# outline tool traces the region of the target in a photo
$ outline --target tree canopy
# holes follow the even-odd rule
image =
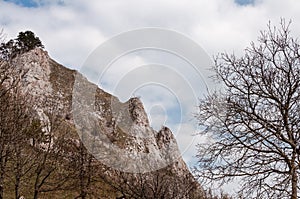
[[[7,42],[5,42],[1,43],[0,48],[0,52],[1,58],[6,60],[14,57],[19,54],[21,54],[29,51],[37,47],[40,48],[44,48],[44,47],[42,43],[39,38],[40,37],[35,36],[35,34],[31,31],[27,31],[23,32],[19,32],[19,33],[16,39],[12,39]]]
[[[267,31],[261,31],[257,44],[253,43],[245,51],[244,56],[238,57],[233,54],[222,53],[215,58],[215,69],[218,79],[224,86],[224,90],[208,95],[205,99],[200,101],[198,118],[199,124],[206,128],[201,133],[212,138],[210,143],[198,146],[198,155],[199,165],[197,169],[199,176],[204,180],[219,180],[221,184],[237,178],[243,183],[239,192],[248,198],[289,198],[296,199],[299,191],[300,147],[300,45],[297,39],[293,38],[289,29],[290,24],[282,20],[279,27],[272,27],[269,23]]]
[[[16,40],[17,47],[22,51],[26,52],[33,49],[37,47],[44,48],[41,41],[40,41],[39,37],[35,36],[36,35],[32,32],[30,31],[26,31],[24,32],[20,32]]]

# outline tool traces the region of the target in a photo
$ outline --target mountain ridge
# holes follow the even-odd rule
[[[55,106],[57,115],[68,125],[75,129],[81,139],[84,137],[89,141],[85,146],[100,162],[110,169],[115,170],[109,175],[120,175],[124,172],[135,173],[133,179],[140,175],[152,176],[151,172],[156,172],[160,175],[166,173],[171,172],[174,178],[179,179],[186,179],[185,183],[194,185],[190,188],[189,193],[181,194],[187,190],[186,185],[172,185],[177,191],[178,197],[170,190],[173,187],[168,187],[170,193],[173,193],[173,198],[198,198],[203,195],[203,191],[199,184],[195,181],[180,154],[176,140],[171,131],[168,127],[163,127],[158,132],[152,129],[140,98],[131,98],[126,103],[121,103],[118,98],[106,92],[94,84],[90,82],[82,75],[78,71],[69,69],[51,59],[47,52],[39,48],[36,48],[28,52],[22,54],[13,59],[13,65],[21,68],[26,71],[26,75],[21,79],[21,87],[24,93],[30,94],[36,103],[36,114],[40,121],[51,128],[50,119],[46,113]],[[96,150],[90,146],[91,143],[97,144]],[[129,197],[130,193],[126,195],[124,189],[122,195]],[[94,125],[90,125],[91,121],[96,121]],[[113,186],[116,192],[121,192]],[[91,97],[89,92],[93,92]],[[97,129],[94,133],[92,129]],[[112,155],[112,151],[117,153]]]

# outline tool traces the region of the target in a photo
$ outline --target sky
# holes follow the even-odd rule
[[[300,0],[183,0],[179,1],[169,0],[109,0],[25,0],[0,0],[0,26],[6,34],[6,39],[15,38],[20,31],[31,30],[41,39],[50,56],[58,62],[70,68],[80,70],[92,52],[101,44],[111,38],[122,33],[133,30],[152,27],[170,30],[181,34],[192,40],[202,48],[210,59],[219,52],[227,52],[242,55],[244,50],[252,41],[256,41],[259,31],[265,29],[269,21],[274,25],[278,25],[281,18],[292,20],[291,28],[293,36],[300,37]],[[153,84],[149,86],[137,85],[137,88],[126,96],[118,96],[114,89],[122,79],[132,71],[136,72],[139,67],[154,63],[166,66],[171,66],[182,75],[195,93],[196,98],[205,92],[205,82],[195,81],[192,77],[193,72],[186,69],[191,66],[177,57],[161,51],[144,49],[122,56],[111,65],[106,75],[98,85],[107,91],[117,95],[121,100],[125,101],[133,95],[141,97],[154,128],[158,129],[163,125],[169,126],[174,133],[185,161],[192,167],[197,161],[195,157],[196,151],[195,144],[206,142],[206,138],[194,135],[200,130],[193,116],[197,111],[195,97],[191,97],[176,82],[175,76],[166,77],[167,82],[171,82],[172,89],[160,84]],[[169,74],[161,66],[160,74]],[[180,126],[184,131],[177,132]]]

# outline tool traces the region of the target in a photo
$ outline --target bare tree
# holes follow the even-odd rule
[[[205,127],[203,134],[211,136],[213,141],[205,145],[199,145],[198,157],[199,163],[198,172],[201,179],[219,180],[224,183],[237,177],[243,182],[240,193],[243,193],[246,197],[265,198],[289,198],[296,199],[299,191],[300,146],[300,48],[298,40],[292,37],[289,29],[290,23],[286,23],[282,18],[279,28],[273,27],[269,23],[267,31],[262,31],[258,40],[259,45],[252,43],[250,47],[245,50],[245,55],[239,58],[225,53],[215,58],[215,70],[219,79],[224,85],[225,90],[208,95],[206,99],[200,102],[200,111],[197,116],[199,123]]]
[[[169,166],[165,168],[147,173],[127,173],[115,170],[108,169],[102,177],[106,183],[112,186],[116,190],[120,193],[120,196],[125,198],[140,199],[140,198],[147,199],[157,198],[158,199],[166,199],[170,198],[179,199],[195,199],[204,198],[204,194],[199,184],[194,180],[193,176],[189,173],[185,175],[181,176],[174,172]]]
[[[4,198],[4,183],[5,179],[8,175],[10,169],[7,165],[17,154],[16,150],[15,145],[21,138],[25,129],[27,126],[29,118],[29,113],[26,102],[26,98],[22,94],[21,90],[19,89],[19,85],[21,80],[28,71],[13,67],[10,62],[12,60],[3,60],[0,55],[0,119],[0,185],[0,198]],[[16,195],[18,195],[18,187],[19,183],[17,177],[15,185]],[[4,40],[3,32],[1,30],[0,35],[0,42],[3,42]]]
[[[33,147],[32,149],[34,165],[33,164],[34,171],[32,175],[34,176],[33,182],[33,188],[34,192],[33,197],[35,199],[39,198],[41,193],[44,193],[63,189],[63,185],[67,182],[69,178],[63,178],[66,176],[60,174],[66,171],[63,166],[65,161],[64,157],[65,149],[64,145],[65,137],[69,133],[69,128],[64,122],[63,118],[59,114],[59,104],[52,97],[48,97],[43,104],[47,104],[43,111],[44,117],[41,131],[33,136]]]
[[[0,198],[2,199],[3,198],[4,190],[5,183],[4,182],[5,178],[7,175],[8,166],[7,165],[13,154],[13,148],[12,144],[14,140],[16,134],[20,129],[19,125],[18,127],[19,122],[23,121],[23,115],[19,113],[19,110],[15,110],[17,109],[9,102],[11,102],[13,98],[7,88],[0,84],[0,92],[3,93],[0,98],[0,104],[1,102],[0,111],[0,123],[1,121],[0,130]]]
[[[81,141],[82,140],[78,140],[76,145],[75,143],[75,146],[73,141],[73,145],[72,156],[69,160],[70,166],[71,164],[70,170],[74,171],[73,172],[74,177],[73,184],[73,188],[78,194],[75,198],[79,198],[83,199],[88,198],[94,196],[94,192],[96,188],[95,186],[99,181],[98,174],[102,167],[102,165],[94,158],[92,154],[90,154]]]
[[[12,90],[13,94],[10,99],[10,104],[12,111],[4,112],[12,118],[11,124],[5,123],[6,127],[9,127],[9,132],[11,140],[7,142],[12,148],[8,164],[10,165],[8,169],[9,175],[8,177],[12,178],[11,182],[14,182],[14,190],[16,199],[20,198],[20,189],[22,188],[21,183],[25,180],[29,179],[22,179],[32,170],[33,166],[32,160],[33,156],[32,156],[30,143],[31,135],[37,133],[40,129],[38,123],[32,119],[31,108],[28,104],[30,99],[30,97],[22,95],[18,87],[17,87]]]

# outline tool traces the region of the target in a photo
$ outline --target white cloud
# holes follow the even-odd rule
[[[299,12],[300,4],[298,0],[257,0],[255,6],[239,6],[235,4],[233,0],[224,0],[198,1],[194,0],[186,1],[179,1],[175,2],[170,0],[161,1],[155,0],[150,2],[145,0],[140,1],[136,0],[124,1],[117,0],[111,1],[100,1],[66,0],[62,5],[57,3],[58,1],[48,1],[43,7],[35,8],[23,8],[13,4],[1,1],[0,6],[1,15],[0,24],[11,37],[15,37],[18,31],[27,29],[31,29],[39,35],[45,44],[47,49],[54,58],[63,63],[78,68],[84,61],[90,52],[98,45],[106,39],[118,33],[137,28],[153,26],[173,29],[188,35],[199,43],[210,53],[216,53],[223,50],[234,51],[241,51],[250,41],[255,40],[259,30],[265,28],[269,19],[277,23],[280,17],[284,17],[294,20],[293,31],[299,31],[300,27],[297,20],[300,16]]]

